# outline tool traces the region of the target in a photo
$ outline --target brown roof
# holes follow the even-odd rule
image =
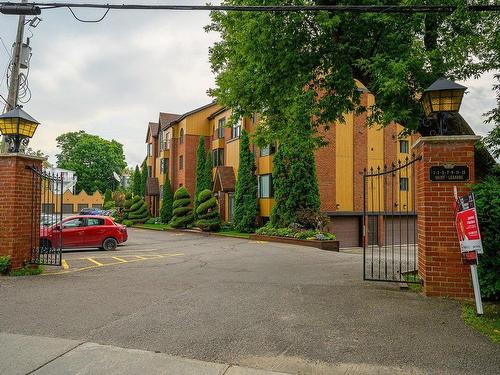
[[[214,118],[220,114],[225,112],[229,110],[229,108],[225,107],[223,107],[221,108],[215,112],[211,114],[208,118],[210,120]]]
[[[235,190],[235,185],[236,181],[233,169],[233,167],[227,166],[219,166],[216,168],[216,172],[214,184],[214,191],[219,191],[230,192]]]
[[[159,123],[160,125],[162,130],[163,130],[171,124],[172,122],[177,120],[181,115],[170,113],[166,113],[160,112],[159,117]]]
[[[157,137],[158,135],[159,123],[149,122],[148,127],[148,129],[146,137],[146,143],[148,142],[150,133],[153,137]]]
[[[146,195],[151,196],[158,196],[159,194],[159,185],[158,178],[154,177],[148,177],[146,184]]]
[[[162,124],[162,130],[163,130],[170,126],[180,122],[181,121],[187,117],[191,115],[211,107],[216,105],[218,104],[214,101],[210,103],[183,114],[184,115],[179,116],[168,124],[166,126]]]

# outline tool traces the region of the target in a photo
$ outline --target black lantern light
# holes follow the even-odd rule
[[[467,88],[466,87],[444,78],[439,78],[430,86],[423,93],[421,100],[426,118],[436,115],[437,117],[439,127],[440,135],[445,134],[446,122],[449,113],[455,113],[459,112],[464,94]]]
[[[10,144],[9,148],[9,152],[18,153],[20,149],[21,143],[26,146],[29,142],[29,139],[32,138],[40,122],[37,121],[24,111],[21,107],[18,107],[13,110],[1,115],[0,116],[0,133],[4,136],[6,141]]]

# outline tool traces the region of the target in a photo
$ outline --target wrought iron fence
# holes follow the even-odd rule
[[[63,178],[62,174],[51,173],[32,167],[28,167],[32,172],[32,208],[31,231],[31,263],[35,264],[60,266],[62,261],[62,232],[59,226],[62,221],[63,187]]]
[[[365,169],[363,175],[363,280],[398,282],[419,283],[418,268],[417,222],[415,184],[415,164],[422,158],[413,156],[402,161],[398,161],[389,166]]]

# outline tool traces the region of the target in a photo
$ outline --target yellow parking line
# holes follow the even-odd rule
[[[90,266],[81,268],[64,270],[59,272],[52,272],[44,273],[40,276],[49,275],[55,275],[66,274],[93,269],[111,266],[114,265],[122,264],[123,262],[108,263],[104,264],[98,262],[91,258],[84,258],[95,263],[95,266]],[[129,263],[143,261],[148,260],[172,257],[185,255],[182,253],[176,253],[174,254],[167,254],[159,255],[155,258],[135,259],[126,262]]]
[[[69,268],[69,266],[67,262],[65,261],[67,260],[62,259],[61,262],[63,269],[64,270],[70,269]]]
[[[97,261],[92,258],[87,258],[85,259],[97,265],[98,266],[102,266],[105,265]]]
[[[268,243],[268,241],[249,241],[249,243],[253,243],[262,244]]]
[[[125,263],[129,262],[129,261],[119,257],[112,257],[112,258],[121,262]]]
[[[148,259],[148,258],[141,256],[136,255],[135,257],[139,259],[144,260]]]

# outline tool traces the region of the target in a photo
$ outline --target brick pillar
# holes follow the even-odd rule
[[[0,184],[0,224],[0,256],[11,256],[12,261],[11,265],[13,269],[24,267],[25,262],[30,260],[31,254],[32,228],[32,200],[33,178],[31,170],[26,169],[27,166],[33,166],[40,169],[42,164],[43,159],[20,154],[0,154],[0,169],[1,173]]]
[[[470,271],[469,266],[463,265],[455,225],[455,213],[453,208],[454,196],[453,190],[456,185],[459,196],[467,194],[469,190],[468,185],[474,182],[474,145],[479,137],[467,136],[445,136],[423,137],[414,144],[414,149],[417,156],[421,156],[423,160],[416,162],[415,175],[418,241],[418,256],[419,274],[424,282],[424,294],[431,296],[445,296],[453,298],[471,298],[473,294],[470,278]],[[430,180],[430,167],[451,164],[459,166],[468,166],[470,171],[470,180],[465,182],[434,182]]]

